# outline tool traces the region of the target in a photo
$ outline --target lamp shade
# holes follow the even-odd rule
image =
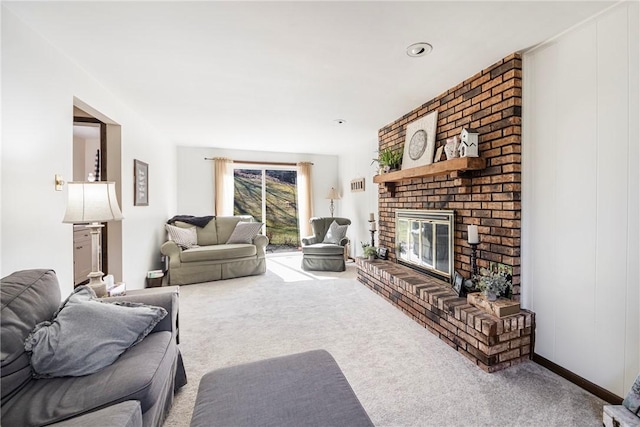
[[[118,221],[123,219],[117,200],[114,182],[99,181],[95,182],[68,182],[68,201],[63,223],[86,223],[99,222]]]
[[[333,187],[332,186],[327,194],[326,199],[337,200],[341,199],[340,198],[340,196],[336,189]]]

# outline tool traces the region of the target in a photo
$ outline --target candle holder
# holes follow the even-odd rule
[[[477,261],[477,250],[478,244],[476,243],[470,243],[471,249],[472,250],[471,255],[471,261],[472,271],[474,276],[477,276],[479,272],[478,270]]]
[[[375,220],[369,220],[369,230],[371,234],[371,246],[374,247],[375,247],[375,234],[377,230],[376,229],[375,224]]]

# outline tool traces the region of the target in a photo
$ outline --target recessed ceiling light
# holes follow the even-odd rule
[[[431,52],[434,48],[429,43],[423,42],[415,43],[409,46],[406,51],[408,56],[413,57],[419,57],[424,56]]]
[[[342,119],[335,119],[334,122],[336,122],[338,124],[345,124],[346,122],[346,120]]]

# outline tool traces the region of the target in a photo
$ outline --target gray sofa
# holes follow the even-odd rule
[[[261,274],[266,272],[265,250],[268,243],[268,237],[258,234],[250,244],[226,244],[239,221],[252,221],[251,216],[230,216],[228,217],[215,217],[204,227],[196,227],[198,247],[183,249],[174,242],[168,241],[161,246],[161,253],[169,258],[169,285],[182,285]],[[186,228],[194,227],[194,225],[179,221],[175,221],[174,225],[179,227]]]
[[[1,421],[4,426],[34,426],[55,424],[60,426],[101,425],[161,426],[172,403],[175,390],[186,383],[186,377],[177,344],[178,288],[174,287],[151,292],[145,291],[118,299],[163,307],[168,313],[142,341],[127,350],[112,364],[95,373],[83,376],[33,379],[29,357],[24,348],[25,339],[38,323],[52,319],[61,302],[60,288],[54,271],[43,269],[15,272],[1,280],[0,292],[1,310],[0,314],[1,382]]]

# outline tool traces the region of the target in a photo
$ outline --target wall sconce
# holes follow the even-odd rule
[[[55,174],[54,181],[55,187],[55,191],[62,191],[62,187],[65,183],[61,175]]]

